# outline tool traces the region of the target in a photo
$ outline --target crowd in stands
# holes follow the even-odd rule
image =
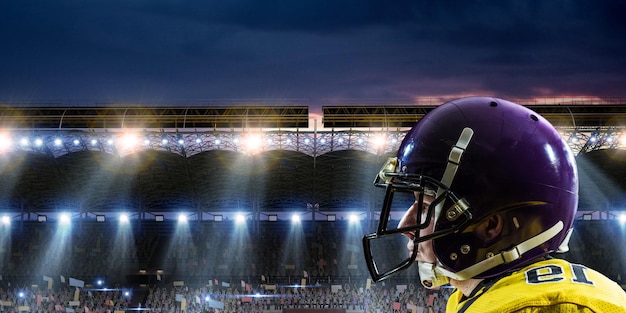
[[[364,286],[346,285],[339,289],[334,290],[330,287],[314,286],[306,288],[294,287],[282,287],[270,290],[260,288],[256,290],[246,291],[238,289],[218,290],[207,288],[152,288],[146,302],[146,307],[161,312],[169,312],[167,308],[178,307],[184,307],[189,312],[197,313],[204,312],[222,312],[215,306],[223,306],[224,312],[253,312],[280,311],[291,308],[314,308],[343,309],[347,311],[372,312],[444,312],[446,299],[450,294],[451,289],[443,289],[436,291],[429,291],[423,288],[417,288],[410,284],[408,288],[400,289],[395,286],[378,286],[368,289]],[[178,295],[181,301],[176,305],[172,300]]]
[[[380,285],[367,289],[361,286],[347,284],[337,289],[327,286],[298,287],[294,286],[268,289],[261,285],[249,290],[245,287],[214,287],[162,286],[154,285],[146,287],[146,293],[133,293],[132,289],[115,289],[76,288],[65,285],[51,288],[35,286],[5,286],[0,289],[0,302],[4,312],[27,312],[47,313],[60,312],[83,313],[105,313],[129,310],[175,313],[248,312],[253,313],[274,312],[292,308],[307,308],[318,309],[322,308],[343,309],[350,311],[373,313],[384,312],[445,312],[445,304],[452,289],[444,288],[434,291],[411,285],[405,287]]]
[[[385,283],[370,283],[364,264],[359,238],[365,231],[349,234],[348,228],[339,223],[317,223],[295,231],[287,225],[269,224],[235,230],[232,225],[211,223],[191,225],[184,229],[150,225],[134,226],[124,231],[105,223],[79,225],[63,232],[52,224],[37,224],[12,225],[13,229],[0,228],[0,303],[4,312],[42,312],[108,313],[136,306],[154,311],[178,313],[223,312],[264,312],[289,308],[343,308],[349,311],[373,312],[444,312],[450,288],[433,291],[421,288],[414,272]],[[624,275],[626,230],[615,220],[577,221],[568,252],[562,257],[598,270],[619,283]],[[58,281],[60,276],[79,278],[88,284],[82,288],[74,288]],[[91,279],[105,276],[110,289],[94,288]],[[129,281],[130,276],[141,276],[141,270],[147,270],[149,280]],[[49,286],[42,277],[54,277],[55,283]],[[124,295],[125,287],[134,290],[129,296]]]
[[[570,251],[562,256],[572,262],[582,264],[598,271],[620,284],[626,284],[625,278],[626,274],[626,241],[626,224],[617,220],[599,220],[595,221],[577,221],[570,243]]]
[[[2,306],[2,311],[11,313],[18,312],[34,312],[41,313],[64,312],[87,313],[101,313],[112,312],[129,308],[131,297],[124,295],[123,290],[119,289],[103,290],[74,288],[69,286],[54,286],[24,285],[18,285],[14,283],[5,283],[0,290],[0,303]]]

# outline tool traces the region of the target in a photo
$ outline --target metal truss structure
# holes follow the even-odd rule
[[[246,131],[174,132],[119,132],[49,131],[14,131],[6,141],[11,142],[11,146],[4,148],[17,152],[36,152],[56,157],[80,151],[96,151],[123,156],[132,153],[149,150],[167,151],[186,157],[213,150],[224,150],[250,154],[255,154],[275,150],[285,150],[298,152],[315,157],[334,151],[351,150],[374,152],[384,154],[395,150],[404,136],[405,129],[390,131],[363,131],[353,130],[326,132],[288,131]]]
[[[145,131],[132,133],[133,138],[126,138],[128,131],[122,132],[109,131],[103,132],[48,130],[14,131],[5,141],[11,142],[11,146],[4,148],[14,151],[24,151],[42,153],[56,157],[80,151],[97,151],[121,155],[144,150],[157,150],[175,153],[186,157],[212,150],[226,150],[251,154],[274,150],[286,150],[299,152],[315,157],[329,152],[345,150],[358,150],[384,154],[395,151],[403,139],[407,129],[399,128],[392,130],[359,130],[355,129],[324,132],[296,131],[219,131],[203,132],[199,131],[189,132],[157,132]],[[604,149],[618,149],[623,148],[624,127],[618,126],[589,128],[556,127],[568,143],[575,154]],[[258,141],[252,149],[250,140]],[[135,143],[131,146],[125,140],[131,140]]]
[[[255,106],[199,107],[21,107],[14,104],[10,107],[0,107],[0,129],[11,132],[4,140],[12,145],[8,149],[44,153],[57,157],[64,154],[87,150],[118,154],[125,154],[139,150],[160,150],[188,156],[211,150],[228,150],[246,153],[254,153],[248,149],[253,136],[257,152],[273,150],[288,150],[300,152],[314,157],[338,150],[358,150],[374,152],[383,154],[395,150],[409,128],[437,105],[371,106],[323,106],[323,127],[318,130],[316,125],[310,126],[308,106]],[[515,100],[534,110],[552,122],[576,154],[602,149],[613,149],[622,147],[621,139],[626,125],[626,99],[618,98],[603,99],[587,99]],[[133,141],[133,147],[123,140],[140,140],[139,144]],[[133,138],[124,138],[129,134],[133,134]]]

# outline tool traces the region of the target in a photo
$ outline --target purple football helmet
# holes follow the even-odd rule
[[[437,260],[436,264],[419,264],[420,277],[425,287],[434,287],[447,283],[449,278],[460,280],[492,277],[555,251],[566,251],[578,202],[578,184],[577,169],[573,154],[561,136],[547,120],[528,108],[502,99],[486,97],[469,97],[448,102],[431,111],[409,131],[400,146],[396,157],[389,159],[376,177],[375,185],[387,189],[377,231],[363,237],[363,243],[367,266],[374,281],[380,281],[412,265],[417,255],[417,248],[408,256],[394,266],[382,268],[376,258],[372,242],[391,236],[399,236],[403,233],[415,234],[413,241],[416,248],[418,243],[431,240]],[[416,197],[417,212],[428,211],[424,218],[416,216],[416,225],[400,228],[389,225],[394,197],[400,193],[410,193]],[[503,217],[502,233],[497,239],[486,242],[475,234],[473,226],[496,213]],[[420,237],[419,231],[433,223],[434,227],[431,234]],[[424,195],[430,195],[434,201],[427,206],[422,203]]]

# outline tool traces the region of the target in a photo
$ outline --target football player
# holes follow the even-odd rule
[[[468,97],[445,103],[425,115],[406,135],[395,157],[388,160],[376,177],[375,185],[384,188],[386,193],[377,231],[364,237],[363,242],[367,266],[374,281],[380,281],[417,263],[421,282],[427,289],[449,284],[455,288],[447,303],[447,312],[626,312],[626,293],[619,285],[591,268],[551,257],[552,253],[566,251],[578,203],[578,177],[574,155],[555,128],[544,118],[528,108],[502,99],[486,97]],[[402,259],[393,264],[385,255],[376,255],[375,243],[393,237],[407,237]],[[408,193],[412,202],[397,225],[389,225],[394,199]]]

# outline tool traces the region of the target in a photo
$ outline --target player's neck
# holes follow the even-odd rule
[[[466,297],[470,297],[476,288],[480,283],[483,279],[470,279],[461,281],[457,280],[451,279],[449,283],[463,293]]]

